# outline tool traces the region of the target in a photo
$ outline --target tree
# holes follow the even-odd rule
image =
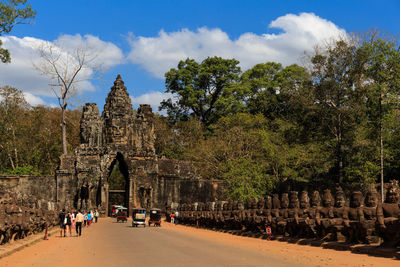
[[[321,118],[321,130],[326,133],[328,138],[333,137],[325,144],[331,144],[333,155],[335,162],[334,174],[337,178],[337,182],[341,182],[344,176],[343,172],[344,168],[345,156],[344,150],[351,145],[358,119],[361,113],[358,108],[363,102],[357,87],[360,76],[357,71],[360,70],[360,62],[356,60],[357,44],[347,40],[339,40],[321,49],[317,49],[311,59],[312,67],[312,75],[314,83],[316,103],[320,112]]]
[[[24,97],[23,92],[13,87],[5,86],[0,88],[0,149],[6,151],[9,162],[12,169],[13,170],[18,167],[19,163],[19,146],[21,131],[25,130],[24,124],[26,117],[26,110],[29,106]]]
[[[90,78],[81,78],[80,74],[86,72],[91,74],[92,78],[95,72],[101,70],[95,63],[96,55],[91,54],[89,48],[85,47],[77,47],[70,53],[64,51],[58,47],[48,42],[39,48],[39,55],[42,61],[38,64],[34,64],[35,69],[42,75],[47,76],[51,81],[50,85],[58,101],[61,111],[62,144],[62,148],[63,154],[67,154],[67,145],[66,112],[68,101],[77,91],[77,84]]]
[[[32,8],[30,4],[27,4],[27,0],[9,0],[0,2],[0,37],[4,34],[8,34],[12,30],[15,25],[24,23],[29,22],[35,17],[36,13]],[[4,64],[11,61],[10,53],[7,49],[1,48],[2,43],[0,39],[0,59]]]
[[[223,59],[219,57],[209,57],[199,64],[194,59],[188,59],[179,62],[177,69],[172,69],[165,74],[166,80],[166,93],[173,93],[173,98],[161,102],[160,110],[166,110],[171,121],[187,120],[192,115],[197,116],[203,124],[207,127],[218,120],[222,116],[234,113],[241,109],[243,105],[238,99],[235,91],[229,86],[238,81],[240,72],[239,62],[234,59]]]
[[[373,34],[369,41],[363,42],[359,52],[365,63],[364,65],[363,73],[365,76],[365,82],[368,88],[369,110],[371,115],[376,115],[378,123],[376,129],[379,134],[380,175],[382,202],[384,199],[384,127],[384,121],[385,115],[390,114],[399,103],[400,95],[400,53],[398,44],[378,38],[376,34]]]

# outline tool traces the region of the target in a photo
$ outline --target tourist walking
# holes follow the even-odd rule
[[[74,211],[71,211],[70,216],[71,214],[71,228],[73,229],[75,226],[75,215]]]
[[[91,223],[95,222],[94,221],[94,214],[93,210],[90,211],[91,217]]]
[[[65,209],[62,209],[62,212],[59,213],[59,217],[60,233],[60,237],[62,237],[63,236],[62,232],[64,231],[64,238],[65,236],[66,223],[65,220],[66,218]]]
[[[84,225],[86,228],[87,224],[88,216],[85,210],[84,215]]]
[[[80,211],[79,209],[75,219],[76,223],[76,230],[77,236],[81,236],[82,226],[83,221],[84,223],[84,216]]]
[[[90,211],[87,215],[87,226],[90,226],[92,218],[92,214]]]
[[[98,221],[99,214],[98,210],[95,210],[95,215],[94,213],[95,219],[95,223],[99,222]]]
[[[173,211],[170,215],[172,225],[173,224],[175,223],[174,218],[175,218],[175,214]]]
[[[179,217],[179,213],[177,209],[175,212],[174,221],[175,219],[175,224],[178,224]]]
[[[72,222],[71,221],[71,214],[69,213],[67,213],[64,221],[66,222],[66,227],[67,227],[69,232],[69,236],[72,236],[71,229]],[[64,235],[65,237],[65,232]]]

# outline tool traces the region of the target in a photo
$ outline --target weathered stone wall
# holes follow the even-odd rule
[[[2,244],[24,238],[29,235],[43,231],[46,227],[50,227],[58,224],[58,217],[54,200],[55,194],[55,178],[52,176],[22,176],[0,175],[0,244]]]
[[[54,176],[43,176],[21,175],[0,175],[0,188],[7,191],[12,192],[34,198],[54,203],[56,199],[56,180]]]

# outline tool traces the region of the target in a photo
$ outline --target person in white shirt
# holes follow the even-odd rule
[[[82,214],[79,209],[75,219],[76,226],[76,230],[77,236],[81,236],[82,224],[83,223],[85,219],[83,214]]]

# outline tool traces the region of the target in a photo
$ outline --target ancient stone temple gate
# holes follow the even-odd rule
[[[197,201],[216,201],[221,189],[220,182],[202,181],[196,174],[190,163],[180,161],[157,158],[154,145],[155,141],[153,114],[150,105],[141,105],[137,112],[134,112],[128,92],[119,74],[107,97],[103,112],[100,116],[98,107],[93,103],[87,103],[83,108],[80,129],[81,144],[75,151],[74,155],[69,155],[61,157],[61,163],[56,175],[57,185],[57,202],[62,206],[80,208],[98,208],[106,212],[113,203],[114,199],[122,199],[124,205],[130,209],[134,207],[158,207],[162,208],[182,202]],[[110,175],[115,166],[118,166],[123,176],[123,180],[119,188],[110,188]]]

